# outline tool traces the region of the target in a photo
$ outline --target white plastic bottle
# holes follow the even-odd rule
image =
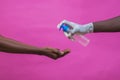
[[[77,33],[73,35],[71,35],[71,33],[72,27],[64,23],[59,26],[59,30],[62,30],[64,32],[65,36],[66,36],[73,41],[75,41],[79,43],[84,46],[87,46],[90,41],[90,40],[86,38],[86,37],[82,35]]]

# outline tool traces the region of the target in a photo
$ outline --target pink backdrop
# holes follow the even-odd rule
[[[14,54],[0,53],[0,80],[120,80],[120,33],[102,33],[90,34],[86,35],[91,41],[89,45],[86,47],[81,46],[80,44],[69,41],[63,34],[63,33],[58,31],[56,27],[56,26],[61,20],[65,19],[73,21],[79,23],[84,24],[90,22],[102,20],[106,19],[111,18],[120,14],[120,0],[0,0],[0,34],[4,35],[22,42],[41,47],[49,46],[58,48],[62,49],[66,48],[70,48],[72,52],[68,55],[64,57],[57,60],[53,60],[44,56],[33,55],[29,55],[25,54],[26,55],[18,54],[20,55]]]

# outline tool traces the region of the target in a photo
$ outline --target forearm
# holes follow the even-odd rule
[[[66,49],[61,51],[60,49],[47,47],[41,48],[40,48],[26,44],[20,42],[12,39],[8,38],[5,37],[0,35],[0,50],[1,52],[14,53],[19,53],[28,54],[32,54],[43,55],[49,57],[53,59],[56,59],[64,56],[70,52],[70,50]]]
[[[107,20],[97,22],[93,22],[94,28],[94,32],[120,32],[120,16]]]
[[[34,54],[40,53],[41,52],[42,53],[40,48],[35,47],[30,45],[24,44],[15,40],[1,36],[0,37],[0,51],[12,53],[26,53],[27,55],[27,53],[31,54],[35,53]]]

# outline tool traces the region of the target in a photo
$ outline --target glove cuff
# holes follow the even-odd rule
[[[87,31],[87,33],[91,33],[94,32],[94,27],[93,23],[87,23],[89,24],[85,24],[84,27],[86,27]]]

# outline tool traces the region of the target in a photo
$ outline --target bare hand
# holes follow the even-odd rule
[[[43,53],[43,55],[44,55],[53,59],[57,59],[64,56],[69,53],[71,52],[69,51],[71,50],[67,49],[61,51],[60,49],[54,48],[46,47],[41,49]]]

